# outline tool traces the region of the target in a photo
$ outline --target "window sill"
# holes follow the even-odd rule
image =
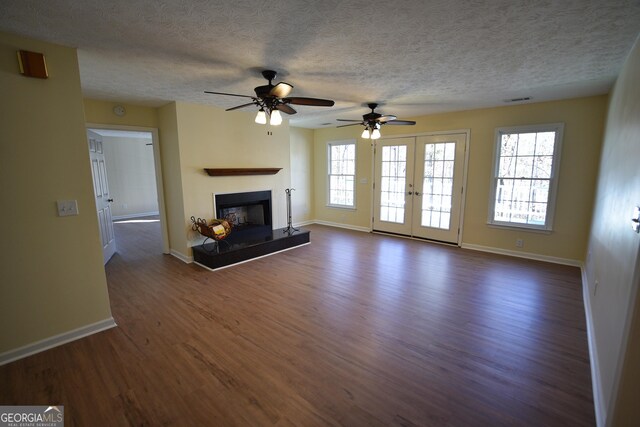
[[[506,230],[517,231],[530,232],[550,235],[554,231],[551,229],[542,229],[529,227],[525,226],[511,225],[497,224],[488,222],[487,225],[488,227],[493,228]]]
[[[339,209],[346,210],[350,210],[354,211],[358,209],[354,206],[339,205],[335,205],[327,204],[326,207],[329,208]]]

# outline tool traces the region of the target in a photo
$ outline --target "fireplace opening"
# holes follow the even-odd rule
[[[263,230],[272,230],[271,191],[256,191],[251,192],[220,194],[216,194],[214,198],[215,202],[215,209],[216,217],[220,219],[227,219],[231,224],[233,228],[233,233],[240,233],[248,231]]]

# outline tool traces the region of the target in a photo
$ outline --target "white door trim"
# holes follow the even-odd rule
[[[85,126],[88,129],[94,129],[148,132],[152,134],[152,144],[154,159],[158,205],[160,220],[162,239],[162,251],[166,254],[170,253],[169,239],[167,223],[166,210],[164,197],[163,178],[161,164],[161,159],[158,132],[157,128],[123,125],[114,125],[94,123],[86,123]]]
[[[467,184],[470,146],[470,128],[463,129],[440,131],[432,131],[395,135],[382,136],[379,140],[409,137],[430,136],[456,134],[465,134],[465,152],[463,170],[463,191],[461,201],[460,224],[460,231],[457,243],[458,247],[462,245],[464,230],[464,220],[466,205]],[[373,148],[371,151],[371,168],[372,184],[370,188],[371,205],[370,205],[371,231],[373,231],[373,220],[375,209],[375,191],[373,187],[375,172],[375,152]]]

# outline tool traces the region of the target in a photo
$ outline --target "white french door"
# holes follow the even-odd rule
[[[412,212],[411,208],[413,189],[413,177],[415,142],[415,137],[378,140],[376,144],[375,153],[374,203],[375,209],[373,217],[373,228],[376,230],[407,235],[411,235],[412,222],[411,224]]]
[[[399,138],[379,140],[376,145],[375,158],[374,209],[373,230],[382,231],[458,244],[461,212],[466,140],[466,134],[441,134],[415,137]]]
[[[113,200],[110,196],[103,147],[102,136],[88,129],[87,133],[89,148],[93,183],[101,240],[103,248],[103,259],[105,265],[116,251],[116,243],[110,204]]]

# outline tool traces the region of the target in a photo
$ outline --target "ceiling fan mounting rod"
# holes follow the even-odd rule
[[[262,72],[262,76],[269,81],[269,85],[271,85],[272,81],[273,80],[274,80],[277,75],[277,72],[273,70],[263,70]]]

